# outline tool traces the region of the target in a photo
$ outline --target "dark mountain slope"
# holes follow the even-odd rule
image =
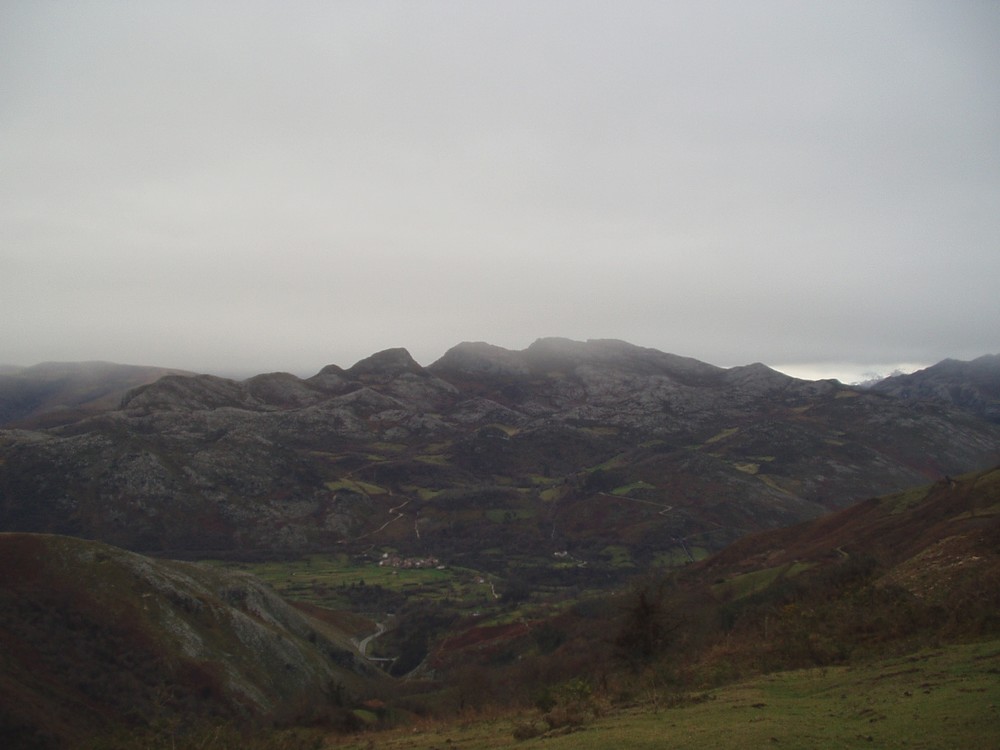
[[[490,562],[477,557],[509,542],[540,561],[571,547],[596,565],[608,545],[628,544],[638,565],[664,555],[701,556],[748,532],[793,523],[863,498],[991,464],[1000,458],[1000,427],[951,406],[787,377],[760,364],[726,369],[620,342],[543,339],[520,353],[480,344],[461,344],[424,369],[402,348],[380,352],[348,369],[330,366],[308,380],[277,373],[238,382],[209,376],[165,378],[126,394],[120,408],[48,430],[0,430],[0,529],[88,535],[136,550],[193,554],[271,550],[295,553],[337,544],[386,545],[405,553],[476,557],[477,564],[505,566],[505,556]]]
[[[15,747],[33,737],[40,746],[76,746],[86,734],[124,725],[140,730],[181,717],[189,726],[199,718],[223,718],[250,725],[276,721],[333,718],[358,694],[366,696],[382,676],[356,655],[347,638],[332,635],[329,626],[312,620],[280,599],[253,577],[185,563],[154,560],[100,543],[49,535],[0,534],[0,729]]]
[[[1000,422],[1000,355],[986,355],[969,362],[948,359],[928,368],[910,374],[893,376],[874,384],[872,390],[907,400],[924,400],[956,406],[993,422]]]

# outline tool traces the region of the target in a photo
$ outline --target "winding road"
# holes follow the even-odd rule
[[[361,655],[368,659],[367,652],[368,648],[371,642],[385,633],[388,627],[383,623],[376,623],[376,632],[367,636],[359,641],[356,642],[357,648]]]

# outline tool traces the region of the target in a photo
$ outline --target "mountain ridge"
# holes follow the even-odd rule
[[[802,381],[757,364],[726,369],[614,340],[542,339],[520,353],[477,342],[459,344],[430,366],[421,368],[402,347],[375,354],[346,369],[327,366],[308,379],[277,372],[237,381],[209,375],[169,376],[126,392],[118,407],[46,429],[0,431],[0,529],[94,536],[133,550],[183,553],[267,550],[289,554],[360,539],[410,551],[475,555],[508,538],[539,557],[575,545],[598,563],[601,549],[625,541],[642,562],[675,548],[691,555],[686,539],[699,534],[707,553],[750,531],[798,521],[876,494],[991,464],[1000,457],[1000,428],[951,403],[895,397],[827,381]],[[590,521],[610,514],[620,520],[597,525]]]
[[[908,374],[890,376],[874,384],[872,390],[907,400],[929,400],[953,405],[996,423],[1000,423],[1000,353],[982,356],[968,362],[952,359],[946,359],[930,367]]]

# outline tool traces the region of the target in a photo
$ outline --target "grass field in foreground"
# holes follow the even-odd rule
[[[543,735],[522,741],[513,739],[514,726],[530,721],[543,725],[539,717],[528,715],[493,721],[464,721],[333,740],[330,747],[400,750],[516,748],[556,750],[581,750],[616,747],[642,749],[673,747],[688,750],[765,747],[807,750],[822,748],[899,748],[916,749],[971,748],[990,750],[1000,749],[1000,641],[948,647],[863,665],[778,673],[699,694],[696,701],[655,711],[651,705],[611,712],[568,733]]]

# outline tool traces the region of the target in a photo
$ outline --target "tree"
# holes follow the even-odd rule
[[[650,661],[660,654],[667,646],[676,626],[669,622],[667,616],[662,583],[647,583],[639,585],[630,596],[630,600],[624,610],[620,628],[614,642],[617,656],[634,668]]]

